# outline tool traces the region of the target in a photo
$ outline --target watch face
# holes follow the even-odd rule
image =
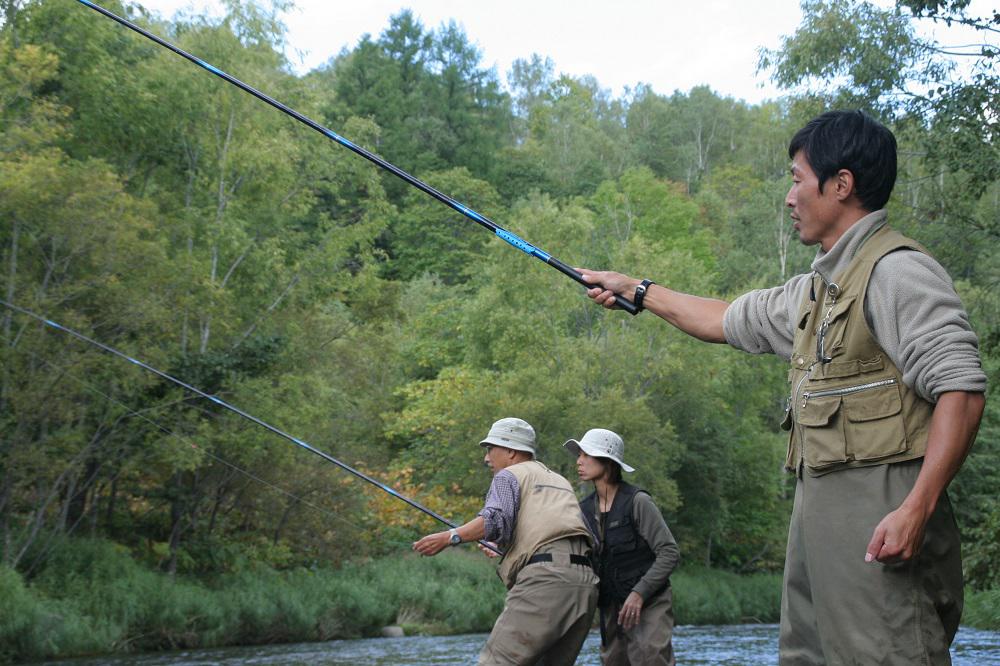
[[[460,543],[461,543],[461,537],[456,533],[457,534],[452,534],[450,537],[450,542],[452,545],[456,545]]]

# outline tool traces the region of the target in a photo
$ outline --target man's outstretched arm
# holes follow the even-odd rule
[[[450,545],[450,530],[433,533],[425,536],[413,544],[413,550],[425,556],[434,556]],[[485,537],[484,520],[480,515],[455,529],[463,542],[475,542]]]
[[[648,288],[643,301],[643,307],[689,335],[706,342],[721,343],[726,342],[723,330],[723,319],[729,303],[716,299],[704,298],[675,291],[655,283]],[[595,271],[587,269],[577,269],[588,283],[604,285],[587,290],[587,295],[597,303],[609,309],[614,306],[615,293],[632,300],[640,280],[612,271]]]

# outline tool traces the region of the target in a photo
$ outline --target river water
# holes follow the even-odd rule
[[[486,638],[485,633],[443,637],[427,637],[381,638],[204,650],[194,650],[52,662],[45,662],[50,666],[133,666],[233,666],[245,664],[275,666],[464,666],[475,664],[477,655]],[[679,665],[755,666],[777,665],[777,625],[732,625],[728,626],[679,626],[675,630],[674,646]],[[1000,632],[982,631],[962,626],[952,648],[954,666],[1000,666]],[[599,666],[599,636],[592,631],[576,663],[580,666]]]

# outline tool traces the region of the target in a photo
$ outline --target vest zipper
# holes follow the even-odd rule
[[[804,408],[810,398],[849,395],[871,389],[896,384],[896,378],[889,378],[887,379],[855,386],[808,392],[802,393],[802,408]]]
[[[805,370],[803,375],[794,388],[786,401],[785,409],[786,413],[792,411],[792,408],[795,403],[794,396],[798,393],[802,386],[809,378],[811,372],[816,363],[815,361]],[[792,413],[793,420],[796,414]],[[803,400],[803,407],[805,404],[805,400]]]

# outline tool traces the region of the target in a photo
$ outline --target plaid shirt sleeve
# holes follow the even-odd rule
[[[511,541],[519,507],[519,485],[515,476],[507,470],[501,470],[494,477],[486,497],[484,508],[477,514],[485,519],[485,539],[496,543],[502,547],[506,547]]]

